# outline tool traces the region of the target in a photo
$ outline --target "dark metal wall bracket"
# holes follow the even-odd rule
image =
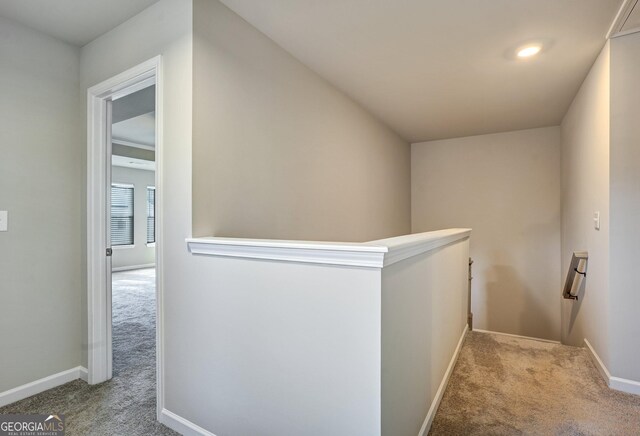
[[[588,252],[584,251],[573,252],[573,253],[571,262],[563,291],[563,296],[565,299],[578,300],[578,295],[583,281],[586,277],[586,273],[588,257]]]

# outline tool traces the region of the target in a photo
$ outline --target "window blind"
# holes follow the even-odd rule
[[[147,243],[155,243],[155,187],[147,187]]]
[[[126,245],[134,245],[134,190],[133,186],[112,184],[111,189],[111,246]]]

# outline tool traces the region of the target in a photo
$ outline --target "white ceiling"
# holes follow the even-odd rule
[[[155,112],[152,112],[134,117],[112,124],[112,139],[115,141],[123,141],[148,147],[155,147]]]
[[[115,166],[131,168],[151,171],[155,171],[156,167],[155,161],[151,161],[123,156],[116,155],[112,155],[112,165]]]
[[[112,118],[114,123],[115,123],[140,115],[155,111],[155,95],[156,91],[155,84],[118,98],[113,101]]]
[[[112,139],[115,141],[129,143],[133,146],[155,147],[155,85],[150,86],[121,97],[113,101],[112,114],[113,123],[112,126]]]
[[[74,45],[82,46],[127,20],[159,0],[0,0],[0,15]]]
[[[622,0],[232,0],[221,1],[300,60],[361,104],[406,139],[412,142],[553,125],[559,124],[583,79],[604,43],[604,38]],[[157,1],[149,0],[0,0],[0,15],[76,45],[84,45]],[[538,57],[525,61],[513,60],[514,48],[531,40],[545,40],[546,48]],[[626,24],[635,23],[639,11],[635,11]]]
[[[300,60],[360,103],[406,139],[412,142],[554,125],[558,125],[605,41],[605,36],[622,0],[257,0],[256,0],[221,0],[225,4]],[[512,56],[515,48],[531,40],[546,41],[545,51],[533,59],[516,61]]]

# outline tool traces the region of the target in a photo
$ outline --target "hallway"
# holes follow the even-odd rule
[[[64,414],[68,435],[105,435],[109,434],[144,435],[173,435],[178,434],[156,421],[155,362],[155,269],[146,269],[113,273],[113,380],[92,386],[81,380],[77,380],[7,406],[0,409],[0,414],[45,413]]]
[[[466,339],[431,429],[429,435],[515,435],[520,434],[551,435],[631,435],[640,433],[640,397],[609,389],[593,364],[586,349],[498,334],[470,332]]]

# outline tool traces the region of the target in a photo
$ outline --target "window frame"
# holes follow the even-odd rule
[[[131,189],[131,242],[122,244],[113,244],[113,231],[111,231],[111,240],[109,241],[111,248],[117,250],[121,249],[134,248],[135,246],[135,196],[136,192],[135,189],[135,185],[128,183],[112,182],[110,187],[111,203],[110,218],[111,226],[113,226],[113,188],[116,187],[116,188]]]
[[[156,228],[157,221],[156,220],[156,213],[157,209],[156,204],[156,186],[146,186],[146,203],[147,207],[146,216],[146,223],[147,227],[146,232],[146,243],[147,247],[154,247],[157,239]],[[153,220],[153,241],[149,241],[149,220],[151,217]],[[153,215],[150,215],[150,208],[149,195],[150,191],[153,191]]]

